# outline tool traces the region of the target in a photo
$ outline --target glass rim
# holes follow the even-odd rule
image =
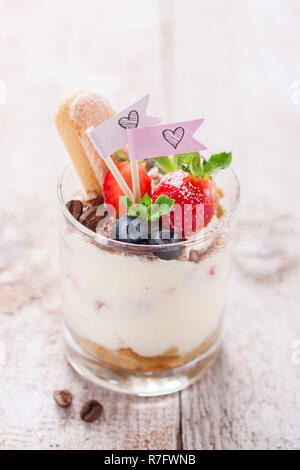
[[[145,252],[149,251],[153,251],[153,245],[132,244],[109,238],[103,235],[94,232],[84,226],[78,221],[75,219],[67,208],[62,195],[62,190],[64,178],[68,170],[72,168],[74,172],[75,170],[71,165],[67,165],[60,171],[57,186],[57,195],[60,209],[67,220],[81,233],[100,245],[106,245],[115,246],[116,249],[123,250],[141,251]],[[207,227],[199,231],[189,239],[170,244],[155,245],[155,251],[160,251],[167,248],[178,246],[183,247],[199,243],[199,241],[206,242],[213,238],[229,223],[236,211],[240,200],[240,185],[235,172],[231,167],[227,168],[234,184],[235,192],[234,202],[231,208],[217,225],[216,227],[212,228]]]

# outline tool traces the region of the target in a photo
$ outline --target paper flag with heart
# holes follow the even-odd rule
[[[106,158],[127,144],[127,139],[126,130],[134,128],[158,124],[162,120],[158,118],[146,115],[146,112],[149,101],[150,95],[147,95],[135,103],[118,114],[114,116],[96,128],[90,128],[87,130],[87,134],[90,139],[102,158]]]
[[[197,151],[206,150],[205,146],[192,137],[199,127],[203,123],[204,119],[198,119],[191,121],[179,122],[170,124],[155,126],[140,128],[128,128],[127,130],[129,151],[129,158],[132,160],[138,160],[160,156],[164,156],[174,154],[187,153]]]

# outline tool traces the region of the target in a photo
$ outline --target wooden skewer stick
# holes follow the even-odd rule
[[[133,187],[134,199],[135,203],[138,204],[141,202],[140,182],[139,175],[139,171],[138,162],[134,160],[130,160],[131,170]]]
[[[126,196],[133,202],[134,202],[134,198],[133,194],[131,190],[122,176],[113,160],[109,155],[104,157],[103,158],[102,151],[98,141],[92,134],[95,128],[91,127],[86,131],[87,135],[92,143],[94,147],[97,151],[99,155],[104,161],[115,178],[120,187]]]
[[[133,202],[134,202],[134,196],[131,190],[122,176],[114,162],[110,156],[106,158],[105,157],[105,162],[118,183],[120,187],[126,196]]]

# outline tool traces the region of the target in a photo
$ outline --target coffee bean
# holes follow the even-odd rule
[[[58,406],[65,409],[70,407],[72,403],[73,399],[72,393],[70,391],[66,390],[57,390],[53,392],[53,397]]]
[[[91,423],[98,419],[101,415],[103,410],[103,407],[98,401],[94,400],[90,400],[84,404],[81,410],[80,415],[81,419],[87,423]]]
[[[104,203],[104,199],[102,195],[98,196],[85,202],[86,207],[90,208],[91,207],[95,206],[97,207],[103,204]]]
[[[87,228],[92,231],[96,233],[96,230],[99,222],[101,221],[102,217],[96,217],[86,223],[85,226]]]
[[[89,222],[96,217],[97,207],[98,206],[93,206],[88,209],[81,215],[80,220],[79,220],[81,224],[85,225]]]
[[[82,214],[83,210],[83,205],[81,201],[77,200],[70,200],[66,205],[69,211],[76,220],[80,220],[79,219]]]

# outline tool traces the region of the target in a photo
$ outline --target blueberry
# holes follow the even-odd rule
[[[123,242],[136,244],[140,244],[148,239],[148,221],[141,217],[136,218],[136,217],[126,215],[117,220],[115,227],[115,239]]]
[[[151,233],[147,242],[148,245],[158,245],[156,246],[178,243],[179,239],[178,235],[172,231],[164,229],[156,230]],[[153,249],[153,253],[160,258],[166,260],[170,260],[175,259],[179,256],[181,249],[179,246],[172,246],[162,249],[156,251]]]

